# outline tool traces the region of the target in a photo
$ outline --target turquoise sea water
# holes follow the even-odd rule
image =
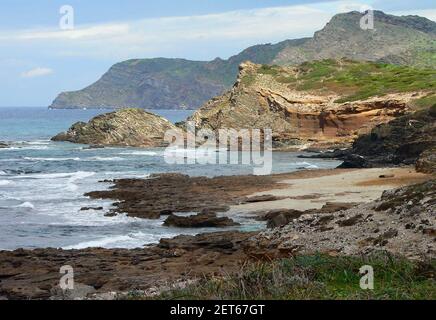
[[[89,247],[132,248],[159,241],[160,238],[216,230],[182,229],[163,227],[162,220],[143,220],[119,215],[115,217],[105,217],[104,213],[111,207],[111,201],[92,200],[82,195],[89,191],[108,189],[110,184],[98,182],[105,179],[138,177],[145,178],[151,173],[164,172],[179,172],[191,175],[215,176],[219,175],[252,174],[252,167],[247,165],[173,165],[165,163],[162,149],[115,148],[95,149],[88,149],[83,145],[50,141],[50,137],[66,129],[76,121],[85,121],[108,110],[49,110],[45,108],[0,108],[0,141],[5,141],[11,146],[0,150],[0,249],[33,248],[44,247],[81,248]],[[304,161],[297,158],[298,153],[287,153],[275,152],[273,156],[273,172],[288,172],[306,168],[332,168],[338,165],[337,161],[316,160]],[[174,122],[184,120],[193,111],[180,111],[164,110],[154,111]],[[259,223],[239,215],[236,220],[243,223],[241,229],[250,229],[262,227]],[[98,207],[103,205],[104,211],[81,211],[81,207]]]

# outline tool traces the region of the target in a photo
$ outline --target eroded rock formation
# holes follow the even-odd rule
[[[174,125],[164,118],[145,111],[141,109],[132,109],[123,109],[113,112],[96,116],[87,123],[81,122],[75,123],[67,132],[61,133],[52,138],[53,141],[66,141],[85,144],[96,145],[131,146],[138,147],[155,147],[165,145],[164,138],[165,132],[172,129],[177,130]]]
[[[392,93],[381,96],[376,96],[366,99],[339,103],[347,92],[338,93],[348,88],[333,89],[316,86],[309,88],[312,84],[307,79],[300,83],[299,79],[305,76],[300,67],[289,68],[276,66],[270,67],[246,62],[241,64],[238,79],[233,88],[222,96],[212,99],[196,112],[188,121],[193,121],[198,129],[206,128],[214,130],[225,128],[233,128],[238,130],[242,128],[273,129],[273,146],[277,148],[298,147],[330,147],[336,145],[350,144],[357,136],[369,132],[376,125],[387,122],[407,112],[409,108],[409,102],[423,94],[419,92]]]

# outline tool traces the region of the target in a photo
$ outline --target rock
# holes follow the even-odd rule
[[[114,187],[108,190],[91,192],[84,195],[96,199],[112,199],[116,202],[114,212],[119,213],[125,213],[129,216],[150,219],[158,219],[163,215],[168,215],[175,212],[185,213],[192,212],[218,212],[228,211],[230,205],[235,205],[244,201],[246,197],[254,193],[273,189],[280,178],[279,176],[224,176],[211,178],[205,177],[192,177],[180,174],[156,174],[147,179],[122,179],[114,181]]]
[[[3,142],[0,142],[0,149],[3,148],[8,148],[9,146],[9,145]]]
[[[314,37],[283,41],[276,44],[262,44],[249,47],[225,60],[219,58],[209,61],[191,61],[183,59],[168,59],[164,58],[148,59],[132,59],[115,64],[96,82],[79,91],[65,92],[58,95],[51,105],[51,108],[66,108],[139,107],[154,109],[182,109],[187,108],[196,109],[206,101],[229,89],[236,78],[239,63],[245,60],[272,65],[294,65],[307,61],[314,61],[324,59],[337,59],[343,57],[356,60],[369,61],[381,61],[388,63],[434,68],[434,61],[430,58],[434,48],[434,22],[418,16],[395,16],[386,14],[380,11],[374,11],[374,17],[377,25],[377,37],[368,37],[365,30],[360,29],[359,24],[362,14],[357,11],[335,15],[325,27],[315,33]],[[320,72],[325,72],[329,69],[321,69]]]
[[[83,211],[87,211],[91,210],[100,211],[104,209],[103,207],[83,207],[79,210]]]
[[[352,154],[350,154],[343,158],[344,162],[340,165],[339,164],[338,168],[366,168],[370,167],[370,166],[363,156]]]
[[[432,111],[436,106],[428,106],[418,111],[401,116],[384,124],[381,124],[372,129],[370,133],[359,136],[354,142],[352,148],[348,150],[340,158],[345,161],[340,167],[356,168],[399,165],[411,165],[416,163],[417,170],[427,173],[434,172],[436,160],[436,141],[434,137],[436,136],[436,112]]]
[[[193,236],[180,236],[170,239],[162,239],[158,245],[149,245],[144,248],[132,249],[114,249],[92,248],[78,250],[44,249],[8,251],[0,251],[0,268],[1,272],[0,291],[2,296],[8,299],[99,299],[109,293],[111,297],[116,293],[126,297],[128,292],[148,292],[154,287],[157,292],[163,287],[181,280],[188,281],[210,276],[220,276],[239,271],[241,261],[246,261],[250,257],[243,251],[250,238],[256,234],[255,232],[248,233],[232,231],[226,232],[215,232]],[[63,291],[59,286],[60,277],[59,268],[65,264],[70,264],[74,269],[74,278],[75,288],[71,291]]]
[[[348,101],[348,96],[344,96],[342,91],[333,89],[338,87],[340,81],[332,83],[331,90],[301,90],[299,86],[304,86],[301,76],[316,70],[317,66],[309,64],[291,67],[268,66],[255,64],[250,62],[245,62],[240,65],[240,70],[237,81],[231,90],[205,104],[188,119],[199,129],[217,130],[225,128],[248,129],[260,129],[269,128],[273,131],[272,141],[273,147],[277,149],[296,149],[301,148],[322,149],[350,145],[358,135],[367,133],[370,129],[381,123],[385,123],[407,112],[411,101],[422,97],[422,92],[416,97],[416,90],[411,87],[410,92],[398,93],[388,93],[382,96],[375,96],[362,100]],[[346,60],[323,62],[333,70],[353,68],[357,63]],[[331,80],[315,77],[320,87],[326,88],[325,83]],[[317,86],[313,82],[309,86]]]
[[[52,300],[82,300],[86,299],[89,295],[93,294],[97,291],[94,287],[87,285],[86,285],[79,283],[74,283],[74,288],[72,289],[66,289],[64,290],[59,287],[58,286],[52,289],[51,292],[52,296],[49,298]]]
[[[156,147],[166,145],[164,138],[165,132],[169,130],[178,130],[174,125],[167,120],[161,117],[145,111],[141,109],[123,109],[113,112],[96,116],[87,123],[81,122],[75,123],[67,132],[61,133],[51,139],[54,141],[69,141],[69,142],[102,146],[107,145],[122,146],[145,147]]]
[[[363,216],[360,214],[353,216],[346,219],[341,220],[337,221],[337,224],[342,227],[351,226],[355,225],[357,223],[362,220]]]
[[[416,170],[419,172],[432,174],[436,173],[436,147],[433,147],[423,152],[420,156],[416,163]]]
[[[298,218],[305,213],[304,211],[300,211],[291,209],[287,210],[274,210],[270,211],[265,214],[260,216],[258,220],[263,220],[267,221],[267,227],[270,228],[275,228],[283,226],[287,224],[293,220]]]
[[[395,176],[394,174],[382,174],[384,175],[380,175],[379,178],[384,179],[396,177]]]
[[[186,228],[198,228],[221,227],[226,227],[240,225],[236,223],[231,219],[227,217],[219,217],[214,213],[201,213],[199,214],[185,217],[181,216],[171,215],[165,220],[164,225],[167,226]]]
[[[266,202],[270,201],[274,201],[282,199],[282,198],[271,195],[261,195],[259,196],[254,196],[246,199],[245,202],[248,203]]]
[[[101,149],[105,148],[104,145],[91,145],[82,149],[85,149],[83,150],[97,149]]]

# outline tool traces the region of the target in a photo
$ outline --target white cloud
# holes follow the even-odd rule
[[[235,11],[213,14],[173,17],[164,17],[94,25],[78,26],[73,30],[49,29],[18,30],[0,31],[0,46],[20,44],[34,48],[38,46],[51,54],[108,58],[117,59],[135,57],[147,57],[174,54],[187,49],[188,46],[197,47],[215,45],[220,42],[225,46],[231,43],[236,44],[241,43],[241,48],[251,44],[276,41],[313,35],[313,32],[325,25],[331,17],[331,13],[319,9],[314,5],[300,5]]]
[[[225,59],[229,54],[234,54],[250,45],[269,42],[277,42],[282,40],[312,36],[314,32],[320,29],[338,12],[360,9],[374,0],[357,0],[353,1],[338,1],[300,5],[233,11],[214,14],[153,18],[121,22],[78,26],[74,30],[48,29],[16,30],[0,31],[0,47],[28,49],[50,57],[63,56],[72,56],[103,59],[117,61],[132,58],[140,58],[162,56],[205,60],[220,56]],[[435,20],[436,15],[435,10],[406,11],[401,14],[419,14]]]
[[[31,78],[45,76],[55,73],[54,72],[53,70],[49,68],[38,67],[33,69],[32,69],[25,72],[21,73],[21,77],[26,78]]]

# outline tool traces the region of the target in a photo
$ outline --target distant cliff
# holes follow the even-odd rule
[[[159,109],[197,108],[211,98],[230,88],[236,79],[240,63],[247,60],[261,64],[293,65],[301,62],[331,58],[335,59],[344,57],[356,60],[383,61],[382,62],[421,67],[434,67],[436,63],[436,23],[428,19],[416,16],[399,17],[375,11],[375,30],[363,30],[358,26],[362,14],[355,12],[335,15],[328,24],[311,38],[284,41],[277,44],[269,44],[253,46],[226,60],[218,59],[208,62],[158,58],[130,60],[116,64],[96,82],[83,90],[62,93],[52,102],[51,108],[70,108],[133,107]]]

